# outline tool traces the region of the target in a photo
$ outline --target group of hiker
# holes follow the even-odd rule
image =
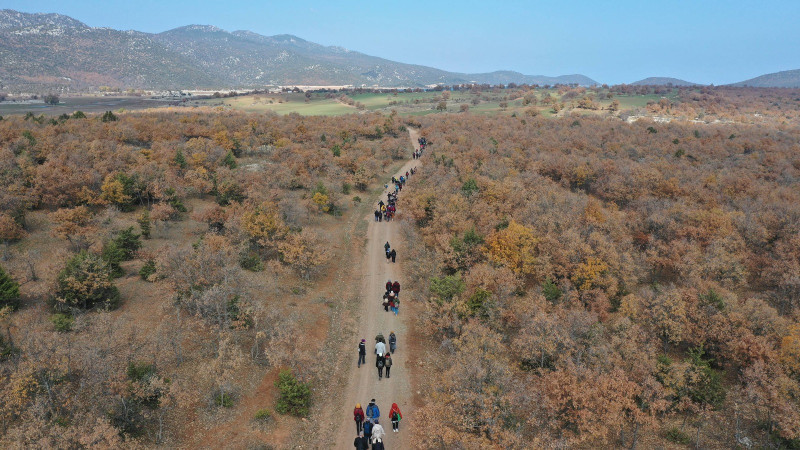
[[[399,310],[400,298],[399,300],[400,284],[398,280],[393,282],[390,278],[385,285],[386,290],[382,297],[382,301],[381,303],[385,312],[392,311],[397,317]]]
[[[384,450],[383,440],[386,433],[380,422],[380,411],[373,398],[364,412],[360,403],[355,405],[354,414],[354,420],[356,424],[357,436],[354,441],[354,447],[358,450]],[[397,335],[391,330],[387,340],[381,331],[375,337],[374,353],[376,357],[375,367],[378,373],[378,381],[383,380],[384,373],[389,380],[393,363],[392,355],[397,351]],[[380,222],[393,220],[396,211],[397,197],[410,176],[416,172],[415,167],[397,177],[391,177],[395,189],[389,191],[385,202],[381,199],[375,212],[375,221]],[[392,311],[397,316],[399,309],[399,302],[400,285],[399,281],[388,279],[385,285],[385,292],[382,297],[382,305],[385,311]],[[393,432],[399,432],[399,426],[402,416],[398,405],[393,402],[389,415]],[[366,339],[362,338],[358,346],[358,367],[366,363]],[[387,262],[395,263],[397,258],[397,252],[388,241],[384,245]],[[414,159],[418,159],[427,144],[426,138],[419,138],[420,149],[414,152]],[[388,184],[384,187],[389,188]]]
[[[391,248],[391,244],[387,241],[384,246],[387,262],[387,263],[391,260],[392,264],[396,262],[396,256],[397,254],[396,249]]]
[[[380,423],[380,411],[374,398],[373,398],[368,405],[365,412],[362,408],[360,403],[355,405],[354,412],[354,420],[356,424],[357,432],[357,436],[354,442],[354,447],[358,450],[366,450],[370,448],[370,442],[372,445],[372,450],[384,450],[383,440],[386,434],[384,429]],[[402,418],[402,414],[397,404],[393,403],[389,412],[389,418],[392,424],[392,432],[399,432],[399,425]]]
[[[387,342],[382,333],[378,333],[375,338],[376,344],[375,343],[376,365],[378,372],[378,377],[380,381],[383,377],[383,370],[386,369],[386,379],[390,378],[390,370],[392,365],[391,354],[396,353],[396,334],[391,330],[389,338],[389,352],[386,351],[386,346]],[[362,343],[365,341],[363,338]]]
[[[419,159],[421,156],[424,150],[428,144],[428,142],[425,137],[422,137],[418,138],[419,148],[419,149],[414,151],[412,155],[414,160],[415,159]]]
[[[393,176],[391,182],[394,187],[394,193],[390,190],[387,194],[386,202],[384,202],[382,198],[378,203],[377,208],[374,212],[375,222],[389,221],[393,220],[396,210],[397,196],[407,181],[410,175],[415,173],[417,169],[413,168],[398,177]],[[386,184],[385,187],[388,188],[390,184]]]

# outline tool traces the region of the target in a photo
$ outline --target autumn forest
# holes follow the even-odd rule
[[[411,133],[430,142],[398,201],[399,255],[404,274],[403,314],[407,315],[412,405],[404,409],[403,432],[413,448],[674,448],[800,448],[800,90],[691,87],[671,91],[625,86],[590,89],[567,87],[547,92],[530,88],[493,91],[498,102],[528,99],[518,113],[476,114],[467,109],[422,115],[362,111],[330,117],[200,108],[164,108],[121,113],[5,116],[0,126],[0,448],[135,448],[148,447],[325,448],[326,437],[317,424],[341,420],[331,412],[354,368],[353,340],[362,312],[357,286],[367,220],[390,178],[412,158]],[[664,97],[649,102],[635,120],[623,120],[611,106],[613,97],[638,93]]]

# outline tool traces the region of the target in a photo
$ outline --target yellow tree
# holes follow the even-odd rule
[[[274,242],[283,238],[289,229],[284,222],[276,206],[270,202],[265,202],[260,205],[247,212],[242,216],[241,223],[244,230],[254,242],[263,247],[268,247],[275,244]]]
[[[542,275],[537,272],[537,261],[536,257],[538,240],[535,236],[532,229],[512,220],[506,228],[494,233],[487,238],[485,252],[488,259],[494,263],[507,267],[517,274],[538,277]]]
[[[278,249],[280,253],[282,261],[294,268],[303,278],[308,279],[315,270],[326,262],[331,256],[325,242],[320,239],[317,234],[311,231],[305,229],[299,233],[295,233],[288,235],[286,239],[278,243]]]

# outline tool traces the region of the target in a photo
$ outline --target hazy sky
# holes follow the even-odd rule
[[[736,0],[654,1],[647,0],[547,1],[479,1],[405,0],[340,1],[148,0],[0,0],[0,7],[29,12],[55,12],[71,16],[91,26],[157,32],[189,24],[209,24],[228,30],[249,30],[266,35],[288,33],[325,45],[335,45],[401,62],[421,64],[457,72],[486,72],[496,70],[513,70],[533,75],[584,74],[604,84],[631,82],[649,76],[671,76],[699,83],[725,84],[776,71],[800,69],[800,0]]]

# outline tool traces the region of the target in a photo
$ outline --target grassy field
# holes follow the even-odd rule
[[[418,116],[445,112],[437,110],[437,106],[446,96],[447,113],[459,113],[462,105],[468,105],[470,114],[524,116],[530,107],[522,104],[523,91],[494,89],[475,93],[468,91],[442,91],[386,93],[361,93],[348,95],[352,102],[344,103],[339,98],[342,94],[310,93],[307,98],[305,93],[259,94],[235,97],[192,100],[180,103],[173,101],[150,99],[142,97],[84,97],[64,98],[60,104],[52,106],[41,103],[0,103],[0,114],[24,114],[31,111],[35,114],[57,115],[81,110],[87,113],[152,108],[173,105],[184,107],[204,107],[228,109],[259,113],[271,111],[283,115],[293,113],[304,115],[320,115],[325,116],[349,114],[364,111],[373,111],[387,113],[394,111],[401,115]],[[650,102],[658,102],[662,95],[615,95],[612,99],[606,98],[607,91],[601,89],[595,100],[602,109],[592,111],[580,109],[575,110],[583,114],[608,114],[607,109],[613,99],[619,100],[621,112],[645,107]],[[537,100],[536,107],[543,118],[555,116],[550,106],[541,105],[541,100],[547,94],[565,103],[566,109],[561,115],[571,110],[579,98],[563,99],[555,89],[535,90],[534,96]],[[663,96],[670,100],[676,100],[677,89]],[[508,104],[504,109],[499,105],[504,102]]]
[[[201,100],[189,102],[189,106],[217,106],[250,112],[264,112],[271,111],[283,115],[291,113],[297,113],[303,115],[321,115],[325,116],[346,114],[357,112],[356,108],[342,103],[335,99],[329,99],[321,94],[313,94],[307,99],[303,93],[278,94],[263,94],[226,98]]]

